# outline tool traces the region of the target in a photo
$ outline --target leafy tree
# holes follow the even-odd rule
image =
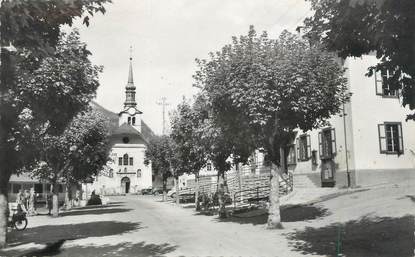
[[[242,130],[239,130],[234,122],[222,123],[220,121],[220,113],[214,111],[212,104],[209,102],[210,100],[204,91],[202,94],[198,95],[193,107],[195,113],[197,113],[198,121],[198,133],[208,160],[210,160],[217,171],[218,183],[219,217],[223,218],[228,217],[225,206],[224,196],[227,186],[225,174],[231,169],[232,165],[240,162],[245,163],[255,147],[255,144],[252,140],[251,135]]]
[[[415,38],[415,33],[413,29],[415,25],[415,2],[411,0],[309,0],[315,12],[313,16],[305,19],[304,26],[305,36],[313,42],[321,42],[328,50],[337,52],[340,57],[345,58],[351,56],[358,57],[375,51],[379,64],[369,67],[367,75],[372,76],[375,71],[389,71],[390,76],[387,82],[393,90],[401,89],[402,105],[408,106],[411,110],[415,110],[415,49],[413,45]],[[415,114],[407,115],[407,119],[415,119]]]
[[[199,209],[198,197],[199,191],[199,171],[206,165],[207,157],[200,133],[200,120],[197,112],[195,112],[189,102],[185,99],[177,106],[177,110],[173,113],[171,121],[171,132],[170,136],[174,144],[174,151],[177,159],[179,160],[177,170],[181,170],[181,173],[194,174],[196,183],[195,198],[196,209]]]
[[[145,164],[147,165],[151,163],[153,171],[155,175],[161,175],[163,184],[163,201],[166,201],[167,185],[167,179],[173,176],[171,165],[172,151],[172,143],[170,137],[165,135],[160,136],[155,136],[151,138],[149,143],[145,152]]]
[[[47,134],[39,135],[39,146],[37,150],[41,153],[38,160],[31,168],[31,172],[32,176],[42,180],[48,181],[52,186],[53,198],[53,216],[58,216],[58,187],[59,183],[66,183],[68,191],[70,184],[82,182],[93,175],[97,175],[104,165],[107,163],[110,149],[108,138],[109,133],[108,129],[108,123],[104,117],[95,111],[91,111],[77,115],[61,135]]]
[[[21,87],[18,87],[18,79],[23,79],[25,73],[21,67],[18,71],[17,66],[24,67],[22,63],[26,61],[26,69],[35,70],[41,65],[43,57],[54,56],[54,51],[60,35],[60,29],[62,25],[71,25],[74,18],[83,17],[84,24],[89,25],[89,17],[98,11],[104,13],[106,9],[102,6],[110,0],[40,0],[36,1],[14,0],[2,0],[0,8],[0,142],[0,249],[6,245],[7,221],[6,217],[7,201],[7,187],[11,174],[16,172],[23,167],[24,163],[31,161],[33,152],[29,148],[31,136],[23,140],[22,135],[27,135],[36,128],[26,126],[26,120],[33,116],[39,124],[48,123],[53,127],[57,124],[62,124],[62,122],[56,122],[49,117],[50,113],[68,114],[68,122],[75,116],[79,106],[75,105],[68,109],[66,105],[60,105],[77,97],[78,89],[74,90],[73,94],[56,105],[52,105],[48,102],[37,102],[36,94],[40,92],[36,87],[32,87],[33,97],[21,98],[20,93]],[[39,105],[50,105],[46,112],[34,112],[30,108]],[[50,88],[55,95],[69,95],[60,87]],[[85,88],[94,83],[94,79],[90,79],[85,84]],[[80,95],[84,96],[84,91],[80,89]],[[66,126],[65,123],[59,130]],[[85,105],[84,100],[80,104]]]
[[[217,127],[225,131],[233,132],[237,135],[247,135],[246,139],[252,146],[264,149],[273,165],[271,177],[271,186],[268,228],[276,228],[281,227],[279,207],[279,185],[278,178],[281,171],[282,150],[295,136],[294,129],[300,128],[305,131],[324,125],[327,119],[339,112],[342,104],[348,97],[346,90],[346,80],[343,76],[343,70],[333,55],[324,51],[317,45],[310,46],[307,42],[288,32],[284,31],[277,40],[269,39],[265,32],[258,37],[252,25],[247,36],[234,37],[232,43],[223,47],[221,51],[210,55],[209,60],[198,60],[199,68],[195,75],[196,85],[202,89],[212,106],[212,114]],[[235,145],[242,144],[234,139],[244,138],[234,136],[228,139]],[[233,150],[237,153],[245,147]]]

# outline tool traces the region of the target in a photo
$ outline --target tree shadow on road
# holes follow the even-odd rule
[[[59,216],[63,217],[68,216],[89,215],[93,215],[108,214],[117,213],[128,212],[134,209],[120,208],[98,208],[100,209],[95,209],[79,210],[75,210],[64,212],[59,214]]]
[[[68,240],[92,237],[101,237],[120,234],[136,230],[141,229],[140,223],[109,221],[99,221],[95,222],[81,223],[76,224],[54,225],[48,225],[29,228],[23,231],[13,231],[8,234],[8,245],[11,247],[23,244],[31,243],[40,244],[51,243],[60,240]]]
[[[407,195],[405,196],[411,200],[411,201],[415,203],[415,196],[413,195]]]
[[[389,257],[394,257],[398,256],[402,257],[413,256],[414,242],[414,216],[406,216],[399,218],[380,217],[374,218],[365,217],[359,220],[335,224],[320,228],[314,228],[308,227],[304,230],[287,234],[287,238],[291,241],[290,244],[296,251],[300,251],[304,254],[312,254],[330,256],[337,256],[335,251],[339,251],[343,256],[349,256],[364,257],[368,256]]]
[[[282,207],[280,213],[282,222],[296,222],[301,221],[312,220],[326,216],[329,214],[328,210],[322,207],[314,205],[294,205],[292,206],[286,206]],[[251,217],[242,215],[234,216],[224,219],[218,219],[218,221],[223,222],[234,222],[242,224],[262,225],[267,223],[268,215],[265,211],[257,215]]]
[[[126,206],[123,204],[116,204],[110,203],[112,204],[102,205],[92,205],[81,207],[77,207],[70,209],[73,210],[82,210],[95,209],[108,208],[117,207]]]
[[[30,250],[23,253],[13,252],[21,255],[20,256],[30,257],[41,256],[53,256],[66,257],[81,256],[85,257],[100,256],[104,257],[106,256],[110,257],[135,256],[142,257],[147,256],[156,257],[160,257],[165,255],[176,250],[178,246],[173,246],[167,243],[161,244],[147,244],[145,242],[141,242],[137,243],[122,243],[114,245],[93,245],[81,246],[59,247],[58,249],[48,246],[43,249],[39,250]],[[15,256],[12,252],[8,252],[9,256]],[[55,243],[59,245],[59,242]]]

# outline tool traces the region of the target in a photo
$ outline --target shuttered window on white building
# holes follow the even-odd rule
[[[297,139],[297,144],[296,142],[297,148],[297,152],[298,160],[301,161],[308,161],[311,157],[311,142],[310,135],[304,134],[302,135],[300,135]]]
[[[379,95],[386,97],[398,97],[398,90],[393,90],[390,88],[390,84],[388,83],[388,79],[389,79],[391,75],[389,71],[387,70],[381,70],[383,71],[379,71],[375,72],[375,78],[376,94]]]
[[[326,128],[321,131],[318,136],[319,138],[319,147],[320,159],[329,159],[334,158],[334,157],[336,153],[336,136],[335,129],[333,128]]]
[[[404,152],[403,140],[402,129],[402,124],[399,122],[385,122],[382,124],[378,124],[379,145],[381,154],[403,154]]]

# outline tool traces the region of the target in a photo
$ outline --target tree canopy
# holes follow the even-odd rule
[[[170,136],[172,140],[177,163],[177,167],[176,169],[181,171],[181,173],[198,174],[201,168],[205,167],[207,160],[207,156],[200,132],[200,123],[201,121],[198,116],[198,113],[193,110],[189,102],[185,99],[177,106],[177,108],[171,117],[171,132]]]
[[[415,49],[413,45],[415,38],[415,15],[415,2],[410,0],[309,0],[314,11],[314,15],[305,19],[304,28],[305,36],[312,42],[322,43],[328,50],[337,52],[340,57],[345,58],[351,56],[357,57],[374,52],[379,62],[376,66],[369,67],[368,73],[369,77],[376,71],[389,71],[390,75],[387,82],[393,90],[401,90],[402,106],[408,106],[411,110],[415,110]],[[407,119],[415,119],[415,114],[408,115]]]
[[[97,174],[108,161],[110,146],[108,139],[109,134],[108,127],[108,121],[98,112],[92,110],[77,115],[64,131],[59,135],[47,134],[39,135],[39,144],[36,150],[40,151],[40,155],[37,161],[31,168],[31,176],[48,181],[53,184],[59,181],[68,183],[81,182],[90,177]]]
[[[13,111],[17,116],[9,135],[9,142],[14,144],[14,152],[16,160],[20,160],[16,167],[29,164],[34,156],[33,145],[37,143],[33,136],[40,131],[45,134],[57,136],[65,129],[74,116],[86,110],[90,101],[95,95],[96,90],[99,86],[98,75],[102,68],[91,63],[88,58],[90,54],[84,43],[80,41],[78,31],[67,34],[62,34],[54,55],[42,59],[36,69],[28,69],[30,60],[23,61],[17,65],[18,79],[15,89],[9,92],[11,98],[5,100],[14,101],[8,106],[13,106]]]
[[[200,87],[209,100],[212,106],[212,115],[220,128],[234,133],[233,138],[244,139],[258,148],[264,148],[272,157],[274,163],[279,163],[279,147],[287,143],[293,130],[299,128],[305,131],[324,125],[326,120],[340,111],[341,104],[349,98],[346,92],[346,80],[343,76],[343,70],[334,55],[325,51],[319,46],[310,46],[307,42],[286,31],[276,40],[269,39],[265,32],[258,37],[252,26],[248,34],[239,38],[234,37],[232,44],[224,46],[220,52],[212,53],[209,60],[198,60],[199,68],[195,76],[196,86]],[[236,146],[241,140],[232,140]]]
[[[165,135],[159,136],[156,135],[150,139],[149,143],[145,152],[145,164],[147,165],[151,163],[154,174],[162,176],[163,180],[167,180],[167,178],[172,176],[171,169],[172,147],[172,143],[170,137]]]

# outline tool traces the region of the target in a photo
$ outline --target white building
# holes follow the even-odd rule
[[[411,112],[402,106],[397,92],[390,90],[384,78],[388,76],[388,72],[378,73],[371,77],[365,76],[368,67],[377,64],[375,56],[370,55],[359,58],[349,58],[344,62],[349,89],[352,94],[351,101],[344,106],[344,113],[330,118],[331,126],[307,132],[298,131],[296,141],[289,147],[288,170],[294,174],[294,187],[323,186],[335,186],[342,187],[348,185],[348,177],[352,186],[363,186],[399,183],[407,181],[415,181],[415,121],[405,121],[406,115]]]
[[[147,165],[144,162],[146,148],[149,140],[153,133],[149,127],[142,121],[141,116],[142,112],[137,108],[137,104],[135,100],[136,88],[133,81],[132,58],[130,58],[130,62],[128,80],[126,87],[125,86],[126,99],[124,103],[124,107],[118,115],[107,110],[93,102],[93,107],[101,112],[110,119],[111,133],[110,140],[112,148],[110,155],[111,159],[104,168],[102,172],[96,177],[91,189],[100,194],[124,194],[137,192],[144,188],[148,188],[152,186],[152,173],[151,164]]]

